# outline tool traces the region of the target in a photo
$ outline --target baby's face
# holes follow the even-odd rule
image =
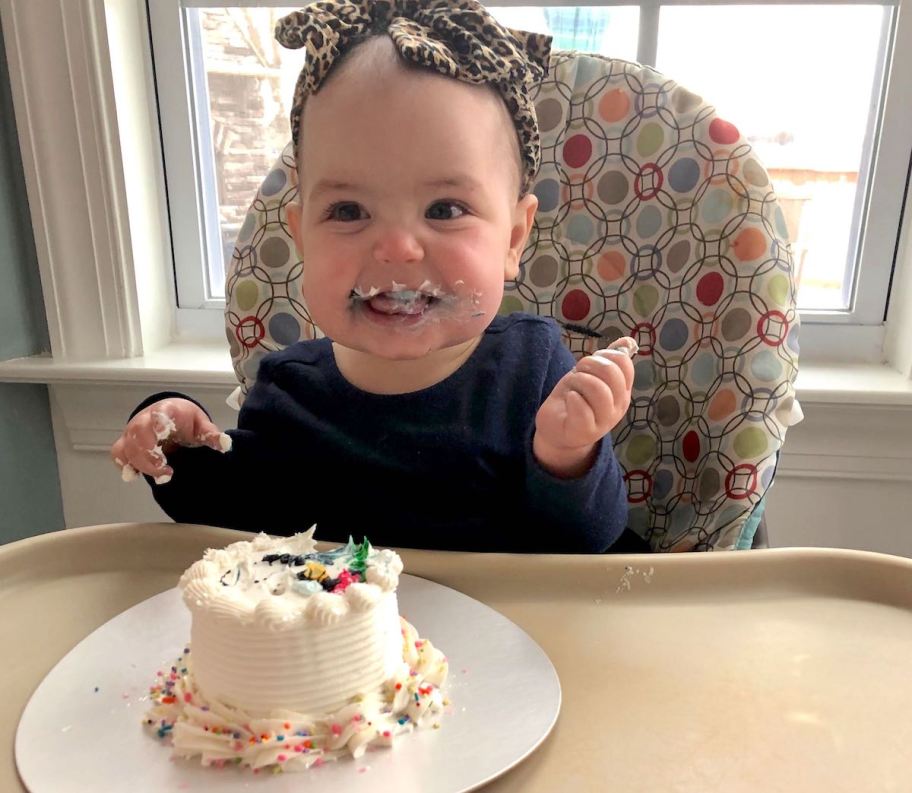
[[[531,194],[518,201],[516,138],[508,115],[492,92],[437,75],[398,69],[382,80],[342,75],[309,100],[302,123],[298,205],[289,207],[287,218],[304,264],[303,292],[314,322],[339,345],[387,359],[415,359],[478,337],[499,309],[505,280],[515,277],[537,203]]]

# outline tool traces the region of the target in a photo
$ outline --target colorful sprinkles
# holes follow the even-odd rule
[[[263,729],[268,719],[250,720],[240,718],[238,723],[228,723],[231,717],[242,715],[223,705],[211,708],[197,690],[192,675],[189,645],[170,668],[157,671],[155,680],[149,689],[152,706],[144,721],[154,735],[159,739],[173,743],[175,730],[178,726],[189,735],[198,734],[206,748],[202,752],[202,764],[216,768],[246,767],[257,773],[264,769],[278,774],[287,768],[302,768],[316,767],[350,752],[345,746],[352,737],[367,729],[385,745],[391,744],[396,735],[411,731],[422,722],[423,715],[436,716],[442,709],[445,701],[437,686],[426,682],[417,668],[402,671],[408,677],[389,682],[390,701],[377,716],[381,721],[377,727],[360,706],[365,697],[357,697],[333,719],[323,722],[299,724],[287,719],[273,721],[271,729]],[[394,711],[402,693],[408,696],[399,712]],[[363,746],[354,756],[359,756],[373,739],[358,742]],[[420,651],[426,643],[419,640],[411,644]],[[436,729],[441,725],[433,718],[429,725]]]

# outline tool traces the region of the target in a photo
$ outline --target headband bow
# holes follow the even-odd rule
[[[306,47],[307,57],[297,82],[290,118],[294,148],[297,154],[300,119],[306,97],[317,92],[338,59],[352,47],[373,35],[386,34],[392,39],[401,57],[420,66],[432,69],[443,75],[473,84],[490,84],[498,89],[512,117],[521,144],[523,164],[522,194],[529,190],[540,164],[540,144],[532,91],[548,72],[551,37],[507,28],[500,25],[476,0],[322,0],[283,17],[276,25],[275,37],[284,46],[291,49]]]

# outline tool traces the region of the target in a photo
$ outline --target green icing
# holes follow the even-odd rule
[[[348,567],[351,572],[360,574],[363,580],[365,573],[367,561],[372,549],[369,540],[365,537],[363,542],[358,546]]]

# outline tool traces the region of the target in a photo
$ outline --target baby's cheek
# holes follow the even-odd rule
[[[448,272],[450,282],[457,294],[471,294],[482,303],[499,305],[503,293],[505,281],[505,256],[500,254],[499,250],[489,245],[476,250],[463,251],[459,258],[453,257],[450,261],[459,263]]]
[[[478,299],[477,308],[479,312],[491,318],[499,311],[503,296],[504,287],[502,280],[489,287]]]
[[[463,320],[483,320],[487,317],[486,325],[499,309],[503,294],[503,281],[496,281],[476,279],[469,283],[462,283],[454,284],[452,291],[455,297],[454,312],[460,315]]]

